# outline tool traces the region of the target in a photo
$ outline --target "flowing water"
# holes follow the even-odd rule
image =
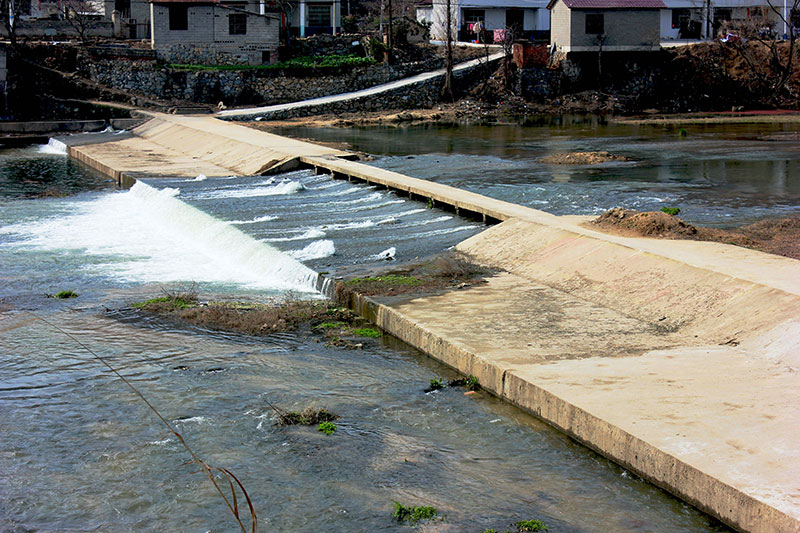
[[[367,265],[439,252],[482,229],[475,224],[376,189],[301,172],[274,177],[150,181],[118,192],[103,177],[67,160],[53,147],[2,152],[0,160],[0,531],[235,531],[235,524],[218,496],[175,439],[138,398],[66,333],[70,334],[115,366],[172,422],[199,456],[238,475],[255,503],[262,531],[350,531],[409,530],[391,519],[393,502],[434,506],[447,517],[437,525],[444,531],[504,530],[519,519],[541,518],[555,531],[702,531],[723,529],[713,520],[630,474],[514,408],[483,393],[467,396],[458,388],[423,393],[432,377],[455,378],[455,373],[391,337],[366,341],[361,351],[329,347],[293,333],[260,338],[178,327],[131,310],[130,303],[160,294],[161,289],[194,283],[202,296],[267,301],[288,291],[316,298],[316,271],[354,263]],[[276,428],[267,400],[286,409],[301,409],[312,402],[341,414],[336,433],[328,437],[310,427]],[[64,289],[76,290],[80,297],[62,301],[45,296]]]
[[[599,214],[615,206],[639,210],[658,210],[664,207],[680,207],[682,219],[698,224],[724,227],[749,223],[765,217],[795,215],[800,212],[800,124],[766,124],[685,125],[685,137],[677,127],[610,124],[595,117],[567,116],[546,118],[532,126],[515,124],[448,127],[431,126],[350,128],[280,128],[277,133],[347,144],[351,149],[381,155],[371,164],[415,177],[427,179],[556,214]],[[538,159],[553,154],[603,150],[632,159],[628,162],[573,166],[545,164]]]

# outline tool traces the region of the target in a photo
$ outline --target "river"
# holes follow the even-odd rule
[[[0,530],[163,531],[234,531],[235,524],[218,496],[175,439],[138,398],[66,333],[70,334],[115,366],[172,422],[199,456],[238,475],[254,501],[262,531],[352,531],[409,530],[392,519],[393,502],[435,506],[445,518],[433,524],[441,531],[505,530],[518,520],[539,518],[554,531],[716,531],[725,529],[710,518],[597,455],[517,409],[481,392],[468,396],[459,387],[424,393],[431,378],[455,379],[454,372],[391,337],[367,341],[360,351],[326,346],[311,337],[289,333],[260,338],[215,332],[165,322],[133,310],[129,304],[192,283],[203,298],[272,301],[290,291],[297,297],[317,298],[315,272],[352,264],[371,265],[429,255],[445,249],[482,229],[480,225],[371,187],[343,182],[303,171],[272,178],[153,180],[119,192],[103,177],[69,160],[55,148],[34,147],[0,152],[0,414]],[[323,405],[340,415],[337,432],[329,437],[309,427],[276,427],[267,400],[288,410]],[[410,160],[401,154],[380,158],[376,163],[397,169],[438,155],[429,152]],[[67,288],[79,297],[63,301],[46,296]],[[448,160],[477,163],[482,157]]]

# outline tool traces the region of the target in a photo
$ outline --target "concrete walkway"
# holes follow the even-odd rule
[[[274,160],[308,164],[335,177],[365,180],[427,201],[502,221],[457,246],[478,262],[502,270],[485,284],[437,295],[397,298],[353,297],[352,305],[388,332],[466,374],[476,375],[485,389],[525,409],[607,457],[737,529],[745,531],[800,531],[800,261],[717,243],[636,238],[607,235],[579,225],[585,218],[558,216],[339,158],[346,153],[209,118],[154,115],[152,121],[135,129],[131,137],[102,144],[70,146],[70,154],[111,175],[123,164],[171,175],[175,167],[192,176],[203,164],[225,173],[250,173],[274,167]],[[140,142],[135,162],[121,152]]]
[[[217,112],[216,117],[232,120],[250,120],[261,115],[307,107],[311,107],[340,102],[378,95],[405,87],[411,87],[422,82],[444,76],[445,68],[425,73],[365,89],[357,91],[328,96],[302,101],[261,107],[233,109]],[[471,68],[486,63],[487,58],[479,58],[454,66],[453,70],[454,74]],[[503,57],[503,52],[491,54],[488,58],[489,63]]]

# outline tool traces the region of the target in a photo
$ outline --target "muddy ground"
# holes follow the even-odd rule
[[[752,224],[730,229],[711,228],[689,224],[678,217],[661,212],[640,212],[618,208],[613,208],[596,219],[585,224],[585,227],[624,236],[676,239],[685,239],[718,242],[735,245],[795,259],[800,259],[800,217],[766,219]]]

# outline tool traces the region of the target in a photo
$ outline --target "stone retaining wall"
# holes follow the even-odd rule
[[[442,59],[437,59],[401,65],[373,65],[344,69],[328,69],[316,71],[266,70],[222,71],[188,71],[168,69],[151,61],[127,61],[97,60],[80,62],[81,74],[95,81],[113,88],[153,98],[170,100],[174,99],[215,104],[221,101],[228,105],[272,105],[309,99],[360,90],[442,67]]]
[[[377,111],[389,109],[409,109],[431,107],[441,101],[441,91],[444,78],[443,74],[438,76],[409,85],[405,85],[392,90],[341,101],[264,112],[257,115],[249,115],[245,117],[230,116],[224,118],[230,120],[253,120],[257,118],[264,120],[279,120],[309,115],[371,111]],[[468,87],[479,76],[485,75],[486,69],[485,62],[454,72],[454,87]]]

